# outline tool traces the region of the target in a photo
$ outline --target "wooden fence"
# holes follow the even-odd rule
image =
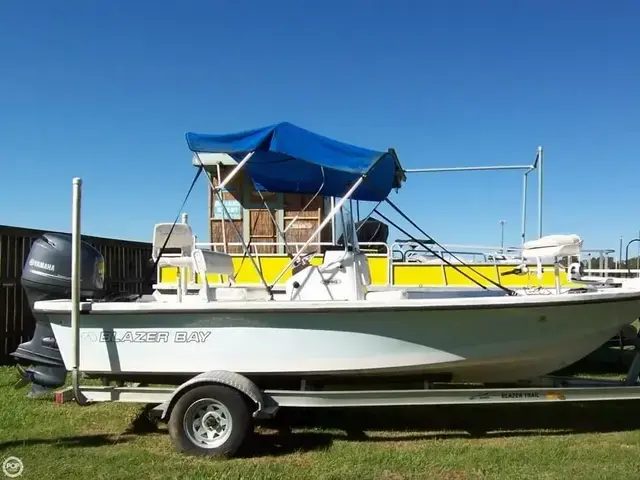
[[[20,284],[22,269],[34,240],[47,231],[0,225],[0,365],[14,363],[9,355],[21,343],[31,338],[35,325],[35,320],[28,306],[27,299]],[[155,280],[155,272],[149,282],[143,284],[144,278],[147,274],[148,262],[151,255],[151,244],[107,238],[83,236],[82,240],[92,245],[100,251],[105,259],[105,288],[110,291],[116,291],[132,293],[150,293],[152,284]]]

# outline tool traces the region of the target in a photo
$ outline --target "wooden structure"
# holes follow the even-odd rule
[[[237,234],[242,236],[243,241],[249,245],[252,253],[265,254],[294,254],[299,247],[291,244],[306,242],[324,219],[331,208],[330,199],[319,196],[268,192],[257,186],[241,171],[232,180],[221,193],[222,203],[210,187],[209,195],[210,241],[218,250],[233,254],[244,253]],[[232,169],[233,165],[207,166],[207,172],[213,185],[218,185],[219,177],[224,180]],[[318,243],[332,242],[332,226],[328,224],[305,251],[310,252],[317,252],[323,249]],[[271,245],[257,245],[266,243]]]

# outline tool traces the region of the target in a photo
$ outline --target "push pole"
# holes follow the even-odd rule
[[[505,220],[500,220],[499,223],[501,226],[501,242],[500,251],[503,255],[504,251],[504,226],[506,222]]]
[[[541,145],[538,148],[538,188],[538,238],[542,237],[543,208],[542,203],[543,205],[543,150]]]
[[[81,404],[86,403],[80,391],[79,380],[80,340],[80,327],[79,323],[80,309],[80,287],[81,257],[80,253],[81,239],[81,212],[82,180],[76,176],[73,181],[72,216],[72,233],[71,284],[71,325],[73,342],[72,357],[72,367],[71,374],[74,397],[77,403]]]

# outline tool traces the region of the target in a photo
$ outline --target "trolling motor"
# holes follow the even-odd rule
[[[20,379],[15,387],[19,387],[30,382],[32,386],[29,396],[37,396],[64,385],[67,372],[54,335],[48,315],[34,311],[34,303],[39,301],[71,298],[71,265],[72,251],[71,234],[45,233],[34,242],[23,269],[21,282],[36,323],[32,339],[19,345],[11,355],[17,360]],[[87,242],[81,242],[80,299],[100,298],[104,292],[104,259],[101,253]]]

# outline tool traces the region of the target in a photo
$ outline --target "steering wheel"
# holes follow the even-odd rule
[[[310,259],[314,256],[315,252],[310,252],[306,253],[302,253],[294,263],[294,265],[303,267],[309,265],[310,263]]]
[[[305,268],[310,265],[310,259],[315,253],[303,253],[296,259],[292,266],[292,274],[294,275]]]

